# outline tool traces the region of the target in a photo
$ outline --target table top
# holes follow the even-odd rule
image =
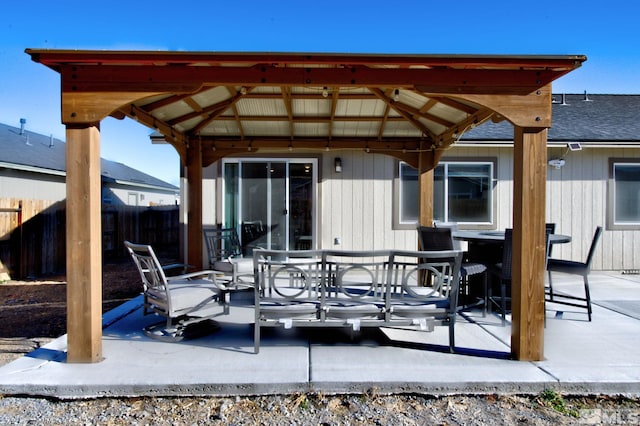
[[[458,240],[476,242],[499,243],[504,241],[504,231],[459,231],[461,230],[452,232],[453,238]],[[557,234],[550,234],[550,244],[556,244],[567,243],[571,241],[571,237],[567,235]]]

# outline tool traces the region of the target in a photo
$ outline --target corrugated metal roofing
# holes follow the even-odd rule
[[[49,171],[56,173],[64,173],[66,169],[66,146],[64,141],[30,131],[0,123],[0,162],[21,167],[40,169],[44,172]],[[136,185],[146,185],[173,190],[179,189],[175,186],[123,164],[101,158],[101,174],[103,180],[124,182]]]

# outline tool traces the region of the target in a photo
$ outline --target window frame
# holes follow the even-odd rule
[[[491,182],[490,187],[491,193],[490,210],[490,222],[460,222],[460,229],[479,230],[491,230],[496,229],[496,220],[497,198],[496,194],[497,174],[497,157],[446,157],[440,160],[438,165],[445,164],[476,164],[483,165],[490,164],[491,168]],[[401,219],[401,204],[402,183],[400,174],[401,166],[405,162],[397,160],[394,166],[393,208],[393,230],[411,230],[416,228],[418,222],[403,222]]]
[[[608,195],[607,200],[607,229],[612,230],[640,230],[640,216],[637,222],[616,222],[616,213],[615,209],[616,201],[616,190],[615,169],[616,165],[632,165],[640,167],[640,158],[609,158],[609,176],[607,188]]]

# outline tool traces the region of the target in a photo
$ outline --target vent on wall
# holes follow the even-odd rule
[[[555,104],[568,105],[568,103],[566,101],[566,94],[563,94],[559,95],[552,95],[552,103]]]

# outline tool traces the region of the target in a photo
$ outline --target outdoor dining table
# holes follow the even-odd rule
[[[497,230],[457,230],[452,232],[452,236],[455,240],[467,242],[467,249],[464,258],[465,262],[481,263],[488,266],[502,262],[502,255],[505,236],[505,232]],[[549,234],[549,240],[550,244],[559,244],[571,242],[571,237],[567,235],[557,234]],[[470,287],[474,293],[479,291],[480,286],[478,282],[472,282]],[[478,277],[470,277],[471,281],[478,281]],[[477,293],[473,295],[480,296]]]
[[[465,260],[473,262],[483,263],[487,265],[498,263],[502,261],[502,249],[504,242],[505,231],[490,230],[486,231],[480,230],[458,230],[451,233],[454,239],[467,242],[468,246],[467,253],[465,256]],[[567,243],[571,241],[571,237],[567,235],[557,234],[550,234],[549,237],[550,244],[556,244]]]
[[[496,244],[504,244],[505,231],[483,231],[459,230],[452,233],[454,239],[473,243]],[[557,234],[550,234],[550,244],[567,243],[571,241],[571,237],[567,235]]]

